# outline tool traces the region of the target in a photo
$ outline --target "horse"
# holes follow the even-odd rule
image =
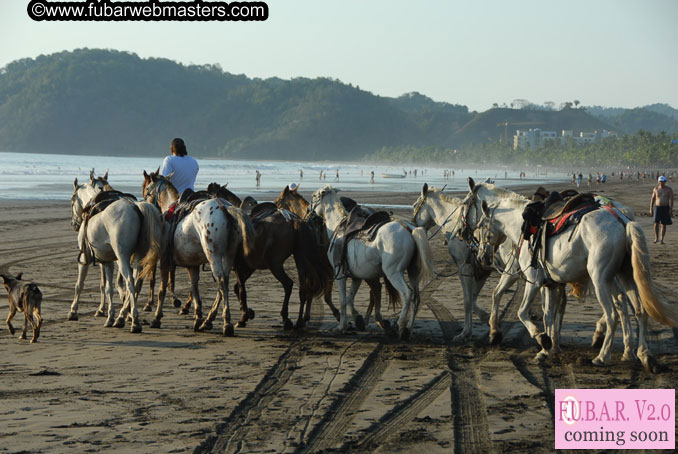
[[[540,286],[547,285],[547,279],[560,284],[570,283],[584,288],[591,284],[604,313],[606,328],[605,337],[599,353],[592,361],[594,365],[605,365],[609,363],[613,336],[617,324],[614,303],[616,291],[622,290],[634,306],[639,326],[639,345],[636,353],[646,369],[655,372],[657,368],[656,362],[650,353],[647,341],[647,315],[668,326],[678,326],[678,309],[668,304],[659,297],[654,289],[650,272],[649,252],[643,231],[637,222],[624,220],[607,209],[598,209],[584,215],[578,225],[568,227],[562,234],[548,238],[546,254],[543,267],[530,269],[531,259],[528,248],[522,248],[518,257],[523,272],[531,274],[527,281],[519,316],[533,338],[537,335],[537,327],[528,319],[527,310]],[[469,178],[470,191],[464,201],[468,225],[477,226],[484,216],[491,228],[504,234],[518,245],[522,243],[521,231],[523,210],[529,201],[515,193],[487,184],[477,184]],[[626,336],[623,360],[634,359]],[[545,324],[553,325],[553,312],[547,308],[545,312]],[[487,202],[498,202],[491,210]]]
[[[447,235],[449,252],[457,267],[459,278],[463,291],[465,318],[462,332],[453,338],[453,342],[459,342],[468,339],[472,333],[472,313],[475,312],[483,323],[488,322],[488,314],[477,305],[477,298],[493,267],[478,260],[476,255],[477,245],[471,246],[459,236],[465,233],[463,226],[462,200],[445,195],[442,191],[424,184],[420,195],[413,205],[413,222],[418,226],[430,230],[435,224],[440,228],[434,235],[441,231]],[[512,245],[508,242],[503,242],[493,255],[493,260],[500,260],[502,270],[505,264],[511,265],[506,273],[502,273],[498,284],[492,292],[492,310],[489,319],[490,332],[489,337],[491,344],[498,344],[502,338],[498,313],[499,303],[503,295],[520,277],[515,260],[510,263],[512,255]]]
[[[409,339],[420,301],[420,284],[432,278],[432,255],[424,228],[418,227],[412,230],[397,221],[390,221],[379,228],[376,233],[374,239],[354,237],[346,243],[346,255],[347,269],[343,270],[341,264],[333,264],[338,285],[341,309],[340,313],[339,330],[343,332],[348,328],[346,306],[350,306],[352,318],[356,324],[359,316],[354,307],[354,297],[363,279],[374,279],[385,276],[398,292],[403,303],[398,322],[399,337],[404,340]],[[337,190],[328,185],[314,192],[310,209],[324,219],[328,235],[333,240],[328,250],[328,257],[334,257],[335,240],[334,233],[348,214],[340,202]],[[375,309],[375,320],[381,325],[382,319],[378,305]],[[352,280],[350,291],[346,293],[346,281],[349,276]],[[409,278],[409,286],[404,276],[406,270]]]
[[[164,177],[159,174],[159,168],[154,172],[148,173],[143,170],[144,180],[142,187],[142,194],[145,200],[155,205],[161,212],[165,212],[175,203],[179,201],[179,193],[173,185],[164,185],[171,180],[171,175]],[[243,200],[226,188],[227,184],[222,186],[216,183],[209,183],[207,190],[208,192],[226,200],[234,206],[239,207],[244,211],[249,212],[257,205],[257,201],[249,195]],[[179,315],[187,315],[192,301],[192,297],[190,293],[183,306],[180,300],[176,297],[174,290],[175,278],[175,267],[171,267],[169,271],[169,278],[167,289],[173,302],[174,307],[179,308]],[[155,278],[155,268],[151,277],[149,301],[143,310],[152,311],[151,305]]]
[[[296,214],[312,227],[320,244],[327,254],[330,242],[322,219],[310,210],[310,203],[298,193],[299,185],[292,190],[287,185],[273,202],[280,208]],[[363,330],[369,322],[371,310],[381,304],[381,284],[378,277],[374,279],[365,279],[370,289],[370,301],[365,319],[358,317],[356,325],[357,330]],[[332,282],[330,282],[324,294],[324,300],[338,322],[340,318],[340,311],[332,304]],[[399,301],[399,294],[386,278],[385,282],[390,304],[395,308]],[[390,326],[387,320],[382,320],[380,327],[390,333]],[[306,305],[305,321],[310,320],[310,313],[311,305]],[[331,266],[326,254],[321,257],[324,262],[321,266]]]
[[[209,328],[221,301],[224,300],[223,319],[223,336],[234,336],[234,327],[231,320],[228,292],[229,274],[235,263],[237,253],[241,247],[246,255],[254,247],[254,231],[248,216],[240,209],[219,198],[210,198],[201,201],[183,218],[177,222],[175,231],[171,232],[169,222],[164,225],[164,241],[165,251],[161,259],[161,286],[158,293],[158,306],[151,327],[161,327],[162,310],[170,271],[176,264],[188,269],[191,286],[190,292],[194,306],[194,330],[199,331]],[[144,171],[144,183],[143,188],[144,198],[158,204],[164,212],[178,197],[178,192],[167,178],[154,173],[150,175]],[[213,276],[218,284],[218,293],[206,320],[202,316],[202,304],[198,289],[200,265],[209,263]],[[243,305],[241,319],[237,326],[245,326],[246,321],[254,315]]]
[[[88,271],[88,265],[94,261],[100,261],[104,278],[104,292],[108,302],[107,318],[104,326],[123,327],[128,310],[132,317],[131,333],[140,333],[142,329],[138,314],[134,278],[131,265],[137,259],[141,265],[140,279],[150,273],[158,260],[162,235],[160,214],[156,208],[145,202],[135,202],[126,197],[118,198],[96,215],[88,216],[85,223],[83,216],[86,208],[106,186],[97,181],[91,171],[89,183],[79,185],[76,177],[74,181],[74,192],[71,198],[72,217],[71,222],[73,229],[77,232],[80,251],[78,258],[78,277],[75,287],[75,295],[67,320],[76,320],[80,294]],[[118,317],[114,322],[113,300],[113,264],[118,261],[119,272],[124,280],[125,289],[124,302]]]

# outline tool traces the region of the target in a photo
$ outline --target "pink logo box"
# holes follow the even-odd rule
[[[675,431],[676,425],[675,402],[675,389],[557,389],[555,393],[555,449],[675,449]]]

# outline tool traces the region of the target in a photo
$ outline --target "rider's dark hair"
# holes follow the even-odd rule
[[[174,138],[171,143],[171,150],[178,156],[185,156],[187,155],[187,151],[186,146],[182,138]]]

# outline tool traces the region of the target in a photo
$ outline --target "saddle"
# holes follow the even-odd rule
[[[347,245],[350,240],[359,236],[365,238],[369,241],[373,241],[380,227],[392,220],[390,214],[384,211],[373,212],[366,217],[364,208],[356,204],[357,205],[353,208],[336,229],[330,242],[330,248],[332,251],[332,262],[338,276],[343,269],[343,274],[348,275],[348,264],[346,260]]]
[[[110,205],[119,200],[127,200],[133,208],[142,221],[144,216],[136,204],[137,199],[134,195],[114,190],[100,192],[83,207],[83,214],[82,212],[83,223],[81,227],[84,231],[79,244],[80,250],[77,261],[86,264],[96,264],[96,258],[92,247],[87,238],[87,229],[89,220],[96,215],[102,212]],[[84,262],[81,262],[81,257],[84,257]]]
[[[126,199],[132,202],[136,202],[137,198],[132,194],[125,193],[114,190],[104,191],[99,193],[84,206],[83,211],[83,218],[90,218],[106,209],[111,204],[121,199]]]
[[[534,202],[527,205],[522,214],[523,220],[523,233],[526,240],[531,240],[533,261],[531,266],[536,266],[538,257],[543,263],[546,257],[547,239],[563,232],[569,227],[578,225],[584,215],[601,207],[591,193],[578,193],[572,190],[568,190],[563,193],[551,192],[545,201]],[[569,240],[575,231],[572,230]]]

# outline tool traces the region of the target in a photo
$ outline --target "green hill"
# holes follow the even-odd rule
[[[435,101],[417,92],[391,98],[378,96],[352,85],[328,78],[254,79],[225,72],[217,65],[185,65],[159,58],[143,59],[132,53],[108,50],[80,49],[12,62],[0,70],[0,150],[9,151],[89,154],[161,156],[167,153],[170,140],[177,136],[185,138],[192,155],[243,158],[313,160],[355,160],[378,150],[403,147],[452,149],[499,140],[506,129],[498,123],[508,122],[509,139],[518,128],[537,127],[559,131],[563,129],[584,130],[619,128],[627,133],[637,126],[652,131],[657,127],[673,129],[676,121],[660,112],[671,106],[657,105],[655,111],[644,111],[644,122],[635,122],[636,111],[621,111],[603,120],[580,109],[564,109],[560,111],[497,108],[480,113],[470,112],[466,106]]]

